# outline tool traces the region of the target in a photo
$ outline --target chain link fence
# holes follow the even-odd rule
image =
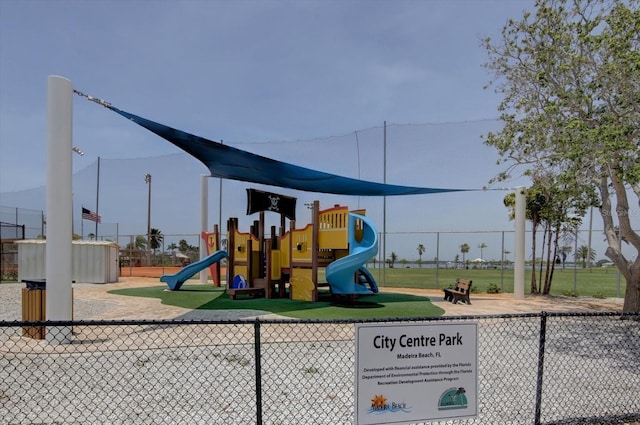
[[[350,424],[354,422],[355,324],[366,321],[289,321],[257,319],[253,321],[162,321],[0,322],[0,422],[4,424],[81,424],[94,423],[127,424]],[[446,422],[454,424],[620,424],[640,420],[640,316],[609,313],[577,314],[564,313],[544,314],[425,318],[420,322],[478,322],[478,417]],[[72,327],[71,344],[53,344],[27,337],[32,329],[46,325],[46,332]],[[410,323],[401,319],[377,322]]]

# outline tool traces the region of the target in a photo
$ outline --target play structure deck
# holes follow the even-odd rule
[[[334,296],[352,297],[377,293],[378,289],[376,282],[364,265],[378,253],[378,234],[372,222],[366,218],[364,210],[349,211],[348,207],[338,205],[320,212],[319,201],[314,201],[312,209],[312,222],[299,229],[295,227],[295,220],[289,220],[290,228],[285,232],[286,217],[281,215],[281,227],[271,226],[270,237],[266,238],[265,225],[265,211],[259,211],[259,219],[255,221],[247,233],[238,230],[238,218],[230,218],[227,223],[227,292],[233,300],[240,296],[290,297],[297,300],[318,301],[318,288],[326,285]],[[214,232],[203,232],[202,236],[205,240],[210,256],[221,250],[219,230],[214,226]],[[211,270],[214,285],[220,285],[218,265],[216,261]],[[319,282],[318,271],[325,268],[326,282]]]

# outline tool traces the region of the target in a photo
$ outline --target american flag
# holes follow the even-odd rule
[[[82,218],[88,220],[93,221],[99,223],[101,223],[101,216],[94,212],[88,209],[83,207],[82,210]]]

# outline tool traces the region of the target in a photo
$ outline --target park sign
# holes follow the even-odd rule
[[[400,424],[441,420],[457,419],[476,416],[478,411],[478,355],[477,322],[428,324],[423,322],[407,324],[388,323],[378,324],[356,324],[355,423],[359,425],[386,424]]]

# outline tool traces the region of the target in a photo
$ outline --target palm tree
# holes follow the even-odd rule
[[[175,255],[175,251],[176,251],[178,247],[176,243],[174,242],[173,242],[168,245],[167,246],[166,248],[169,252],[171,256],[172,265],[175,265],[176,258]]]
[[[560,253],[562,265],[563,270],[565,268],[565,264],[568,254],[570,254],[572,251],[572,247],[567,245],[560,247]]]
[[[478,245],[478,248],[480,248],[481,252],[480,258],[483,259],[483,249],[487,247],[487,244],[483,242]]]
[[[164,237],[161,231],[155,228],[151,228],[150,233],[149,243],[150,247],[153,250],[154,256],[156,252],[156,249],[160,247],[162,244]]]
[[[418,263],[420,268],[421,268],[421,264],[422,262],[421,258],[423,254],[426,250],[425,246],[423,244],[419,244],[417,248],[418,253],[419,255],[419,259]]]
[[[579,247],[575,254],[575,258],[577,259],[581,259],[583,264],[583,268],[586,268],[586,261],[589,260],[589,262],[593,262],[595,260],[596,252],[592,249],[588,249],[590,248],[584,245]]]
[[[469,244],[465,243],[464,243],[460,246],[460,250],[463,255],[462,263],[465,264],[466,262],[466,254],[469,252],[470,248]]]
[[[185,239],[181,239],[178,243],[179,248],[178,248],[181,253],[185,254],[190,250],[190,246]]]
[[[93,240],[95,238],[95,234],[94,233],[90,233],[87,235],[90,240]]]
[[[146,249],[147,245],[147,241],[145,236],[137,235],[135,239],[134,248],[135,249]]]
[[[398,256],[396,252],[391,252],[390,257],[388,261],[389,265],[389,268],[393,268],[395,263],[398,259]]]
[[[511,253],[510,251],[506,250],[503,251],[504,257],[504,263],[508,264],[509,262],[508,258],[507,260],[507,255]]]

